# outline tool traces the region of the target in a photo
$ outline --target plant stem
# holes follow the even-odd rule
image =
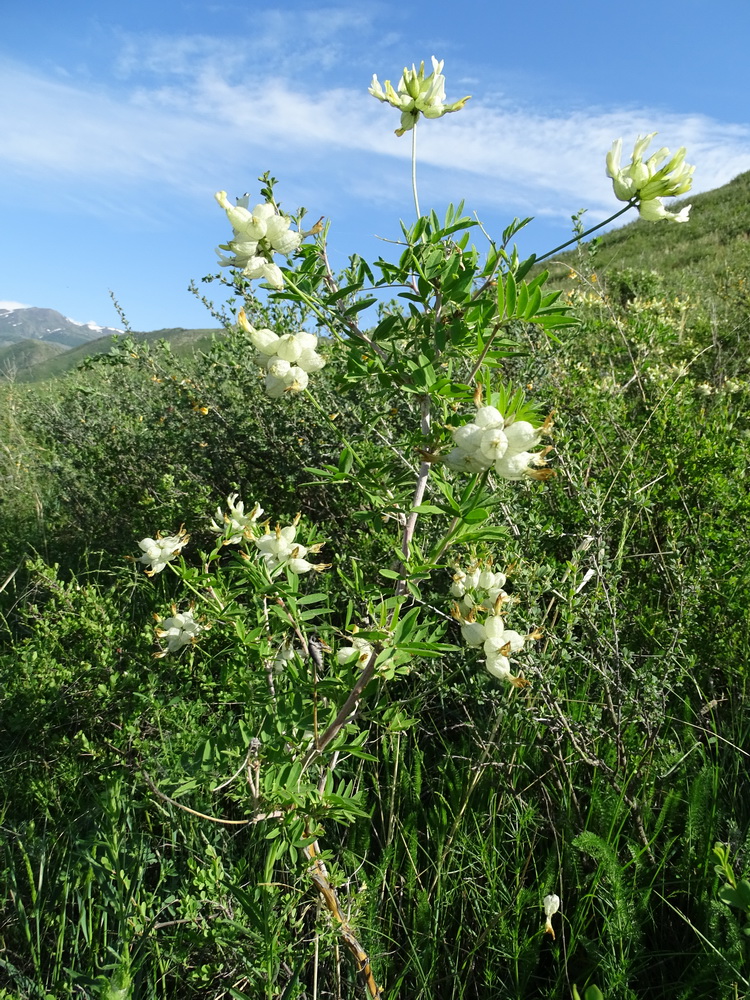
[[[420,205],[419,207],[416,173],[416,145],[417,123],[415,122],[412,132],[412,161],[411,165],[412,169],[412,188],[414,200],[417,219],[421,218]]]
[[[535,263],[544,260],[563,249],[582,240],[587,236],[601,228],[607,225],[633,207],[637,204],[637,199],[631,199],[622,209],[604,221],[577,235],[560,245],[554,248],[543,255],[535,257]]]
[[[403,556],[402,571],[404,571],[410,554],[410,545],[416,528],[416,524],[419,516],[417,511],[412,510],[409,515],[404,528],[402,543],[402,552]],[[423,461],[420,466],[412,500],[412,508],[422,503],[431,466],[431,462]],[[430,435],[431,423],[430,400],[429,396],[423,396],[421,402],[421,434],[426,438]],[[395,592],[396,596],[401,596],[406,593],[406,579],[401,579],[396,583]]]

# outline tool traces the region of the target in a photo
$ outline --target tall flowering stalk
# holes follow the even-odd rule
[[[410,70],[406,66],[395,89],[388,79],[382,87],[375,73],[368,92],[378,100],[394,107],[401,113],[401,126],[394,131],[397,136],[401,136],[408,131],[412,131],[412,186],[417,218],[421,215],[419,207],[416,180],[416,127],[421,115],[432,120],[462,109],[470,98],[470,94],[453,103],[445,103],[445,79],[442,73],[444,62],[432,57],[433,72],[425,78],[425,62],[421,62],[419,71],[414,64]]]

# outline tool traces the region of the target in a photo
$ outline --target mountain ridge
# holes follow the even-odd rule
[[[80,323],[65,316],[52,308],[30,306],[9,308],[0,305],[0,347],[6,347],[28,340],[57,344],[66,349],[89,343],[103,336],[124,333],[122,329],[100,326],[92,322]]]

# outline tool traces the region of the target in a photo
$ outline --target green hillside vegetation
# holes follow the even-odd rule
[[[67,350],[58,348],[54,351],[50,350],[47,357],[41,356],[35,359],[33,352],[29,352],[28,362],[17,364],[16,379],[21,382],[38,382],[59,376],[78,367],[86,358],[108,353],[121,337],[109,335]],[[219,329],[207,329],[187,330],[183,328],[170,328],[147,332],[135,332],[130,335],[138,343],[154,344],[162,340],[168,343],[176,354],[191,354],[196,351],[207,350],[213,337],[224,332]],[[55,345],[46,344],[47,349]],[[4,355],[0,351],[0,361]]]
[[[403,394],[394,378],[363,374],[378,343],[346,360],[343,346],[320,338],[328,364],[310,378],[311,395],[266,396],[246,333],[172,330],[108,346],[82,369],[50,375],[69,353],[37,367],[47,381],[0,385],[0,770],[0,879],[7,887],[0,915],[0,1000],[72,997],[279,1000],[374,996],[348,953],[361,945],[388,1000],[711,1000],[750,997],[750,799],[747,794],[750,654],[750,444],[749,173],[694,199],[692,220],[684,226],[635,222],[569,254],[555,273],[579,322],[553,333],[517,322],[491,379],[503,411],[554,418],[551,479],[496,482],[469,511],[462,543],[441,554],[441,505],[466,493],[468,479],[436,461],[426,490],[400,622],[422,621],[406,659],[370,682],[344,728],[329,772],[287,762],[342,706],[362,669],[326,651],[281,661],[278,636],[326,635],[337,653],[378,626],[373,610],[392,597],[401,557],[398,529],[410,510],[415,468],[448,453],[471,398],[445,396],[447,416],[420,430],[420,393]],[[530,640],[514,660],[518,687],[490,676],[451,613],[456,572],[477,560],[508,576],[508,621]],[[234,491],[284,526],[302,512],[298,536],[329,569],[264,585],[252,554],[218,544],[212,526]],[[145,576],[137,542],[177,532],[182,524],[191,536],[183,571]],[[168,655],[153,624],[191,606],[203,629],[196,642]],[[315,328],[314,319],[281,298],[250,319],[279,332]],[[281,801],[279,825],[256,821],[258,808]],[[554,893],[562,903],[547,933],[542,900]],[[437,359],[424,357],[409,371],[416,380]],[[341,920],[320,885],[337,889]],[[315,677],[314,716],[302,698]],[[262,591],[259,625],[248,611]],[[460,384],[471,372],[457,365],[451,379]],[[461,317],[441,335],[459,337]]]
[[[692,196],[673,203],[669,210],[678,210],[686,204],[693,205],[689,224],[654,226],[638,219],[634,211],[635,220],[603,235],[596,243],[595,264],[598,275],[614,274],[617,280],[628,273],[637,280],[639,274],[656,272],[672,292],[723,297],[728,294],[735,303],[747,305],[749,296],[747,272],[750,267],[750,172],[745,172],[721,188]],[[567,265],[575,266],[582,254],[587,259],[593,244],[587,243],[579,252],[570,251],[554,259],[564,262],[548,264],[552,279],[559,281],[567,277]]]
[[[46,363],[61,353],[65,353],[67,349],[58,344],[30,339],[0,348],[0,379],[16,377],[17,373],[29,368]]]

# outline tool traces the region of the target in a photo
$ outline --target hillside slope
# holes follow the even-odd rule
[[[747,271],[750,266],[750,170],[740,175],[722,187],[675,202],[670,209],[692,204],[690,220],[686,224],[652,223],[635,218],[630,222],[599,237],[594,262],[597,272],[631,269],[656,271],[677,291],[694,284],[696,278],[707,279],[721,289],[728,272]],[[575,247],[546,264],[553,278],[559,282],[581,257]],[[589,242],[581,249],[586,256],[593,245]]]

